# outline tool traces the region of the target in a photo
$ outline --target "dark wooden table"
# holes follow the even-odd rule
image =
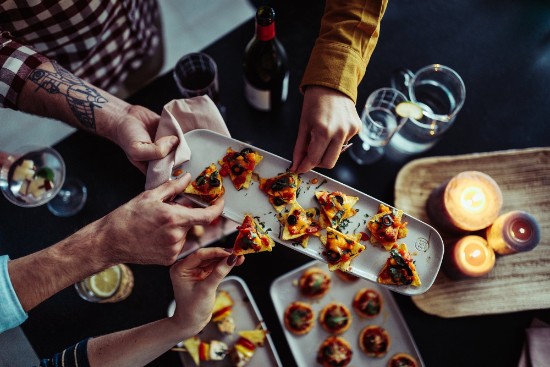
[[[439,0],[424,2],[402,0],[390,2],[382,24],[380,39],[360,88],[358,111],[372,90],[389,85],[390,75],[395,68],[406,67],[416,70],[425,65],[439,62],[454,69],[463,77],[467,90],[466,102],[455,123],[436,146],[421,156],[450,155],[550,145],[550,105],[548,101],[550,77],[550,8],[543,0],[513,1]],[[313,0],[297,2],[273,1],[278,12],[277,33],[288,52],[290,67],[290,88],[288,101],[280,111],[267,114],[252,110],[244,101],[241,63],[243,50],[254,31],[253,20],[246,22],[204,50],[217,61],[219,68],[221,99],[226,108],[226,120],[233,137],[290,159],[298,126],[302,100],[298,85],[319,27],[323,3]],[[51,245],[132,198],[144,188],[144,177],[129,163],[121,150],[109,142],[79,131],[55,146],[67,162],[68,175],[78,177],[88,186],[89,199],[82,212],[71,218],[56,218],[44,207],[29,209],[15,207],[0,196],[0,252],[16,258]],[[32,311],[23,328],[40,356],[47,356],[87,336],[97,335],[135,326],[165,316],[172,294],[167,268],[159,266],[132,266],[136,279],[134,291],[126,301],[115,304],[93,304],[81,300],[72,287],[64,290]],[[550,323],[550,310],[537,310],[506,314],[445,319],[422,313],[408,296],[394,295],[427,366],[516,366],[524,341],[524,330],[535,316]],[[269,296],[269,285],[276,278],[311,259],[283,246],[279,246],[273,253],[250,256],[243,267],[232,272],[246,280],[269,327],[284,367],[296,366]],[[358,166],[344,153],[335,169],[319,171],[386,202],[392,203],[395,177],[405,162],[386,159],[369,166]],[[159,113],[166,102],[179,97],[170,73],[162,76],[130,98],[130,102],[146,106]],[[150,366],[177,366],[180,360],[175,353],[168,352],[153,362]],[[230,236],[223,245],[231,246],[234,237]]]

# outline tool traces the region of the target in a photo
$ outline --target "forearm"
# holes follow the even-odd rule
[[[100,236],[97,230],[98,222],[94,222],[62,241],[45,249],[21,258],[8,261],[8,270],[11,282],[23,309],[27,312],[59,291],[111,265],[108,259],[110,257],[102,249]]]
[[[173,323],[171,319],[167,318],[131,329],[110,334],[91,339],[88,344],[88,358],[91,367],[101,366],[102,367],[127,367],[141,366],[145,365],[167,351],[180,341],[193,335],[186,335],[185,330],[179,328]]]
[[[124,101],[99,88],[93,86],[67,71],[57,64],[46,62],[31,71],[24,83],[17,102],[17,108],[22,111],[33,114],[60,120],[75,127],[89,131],[114,141],[116,136],[116,126],[119,122],[128,112],[130,105]]]

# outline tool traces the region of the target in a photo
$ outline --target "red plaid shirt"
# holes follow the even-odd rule
[[[53,60],[79,77],[96,86],[113,93],[131,70],[135,70],[141,65],[143,60],[154,53],[160,41],[159,31],[154,23],[159,11],[155,0],[9,0],[0,2],[0,107],[16,108],[17,99],[26,78],[32,70],[45,61]]]

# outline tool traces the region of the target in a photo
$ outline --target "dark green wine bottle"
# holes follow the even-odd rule
[[[275,28],[275,13],[274,9],[268,6],[263,6],[257,9],[256,18],[256,30],[255,35],[246,47],[244,55],[243,66],[245,90],[245,98],[251,106],[259,110],[266,111],[276,110],[287,99],[289,74],[287,56],[283,47],[276,37]]]

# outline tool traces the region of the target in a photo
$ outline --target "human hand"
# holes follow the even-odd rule
[[[289,171],[300,173],[304,173],[316,167],[327,168],[334,168],[343,146],[355,135],[359,132],[362,125],[353,102],[348,96],[334,89],[318,86],[310,86],[305,91],[298,135],[293,154],[293,161]]]
[[[214,248],[203,248],[194,252],[171,267],[170,272],[176,304],[175,312],[172,318],[182,333],[183,339],[196,335],[207,325],[211,318],[216,295],[216,291],[220,283],[235,265],[239,267],[244,261],[244,256],[236,256],[231,254],[232,249]]]
[[[160,159],[166,156],[180,142],[176,136],[166,136],[159,139],[153,143],[160,119],[159,115],[148,109],[141,106],[131,105],[128,109],[127,113],[123,114],[116,126],[116,130],[114,139],[125,152],[130,162],[136,166],[142,173],[146,173],[148,161]]]
[[[99,237],[97,242],[102,246],[106,264],[128,263],[170,265],[175,262],[184,245],[187,233],[193,225],[200,224],[207,225],[222,214],[224,203],[223,198],[218,199],[213,205],[205,208],[192,208],[170,202],[172,198],[183,191],[191,181],[191,176],[188,172],[178,180],[169,181],[152,190],[145,191],[130,201],[110,213],[95,223],[95,235]]]

